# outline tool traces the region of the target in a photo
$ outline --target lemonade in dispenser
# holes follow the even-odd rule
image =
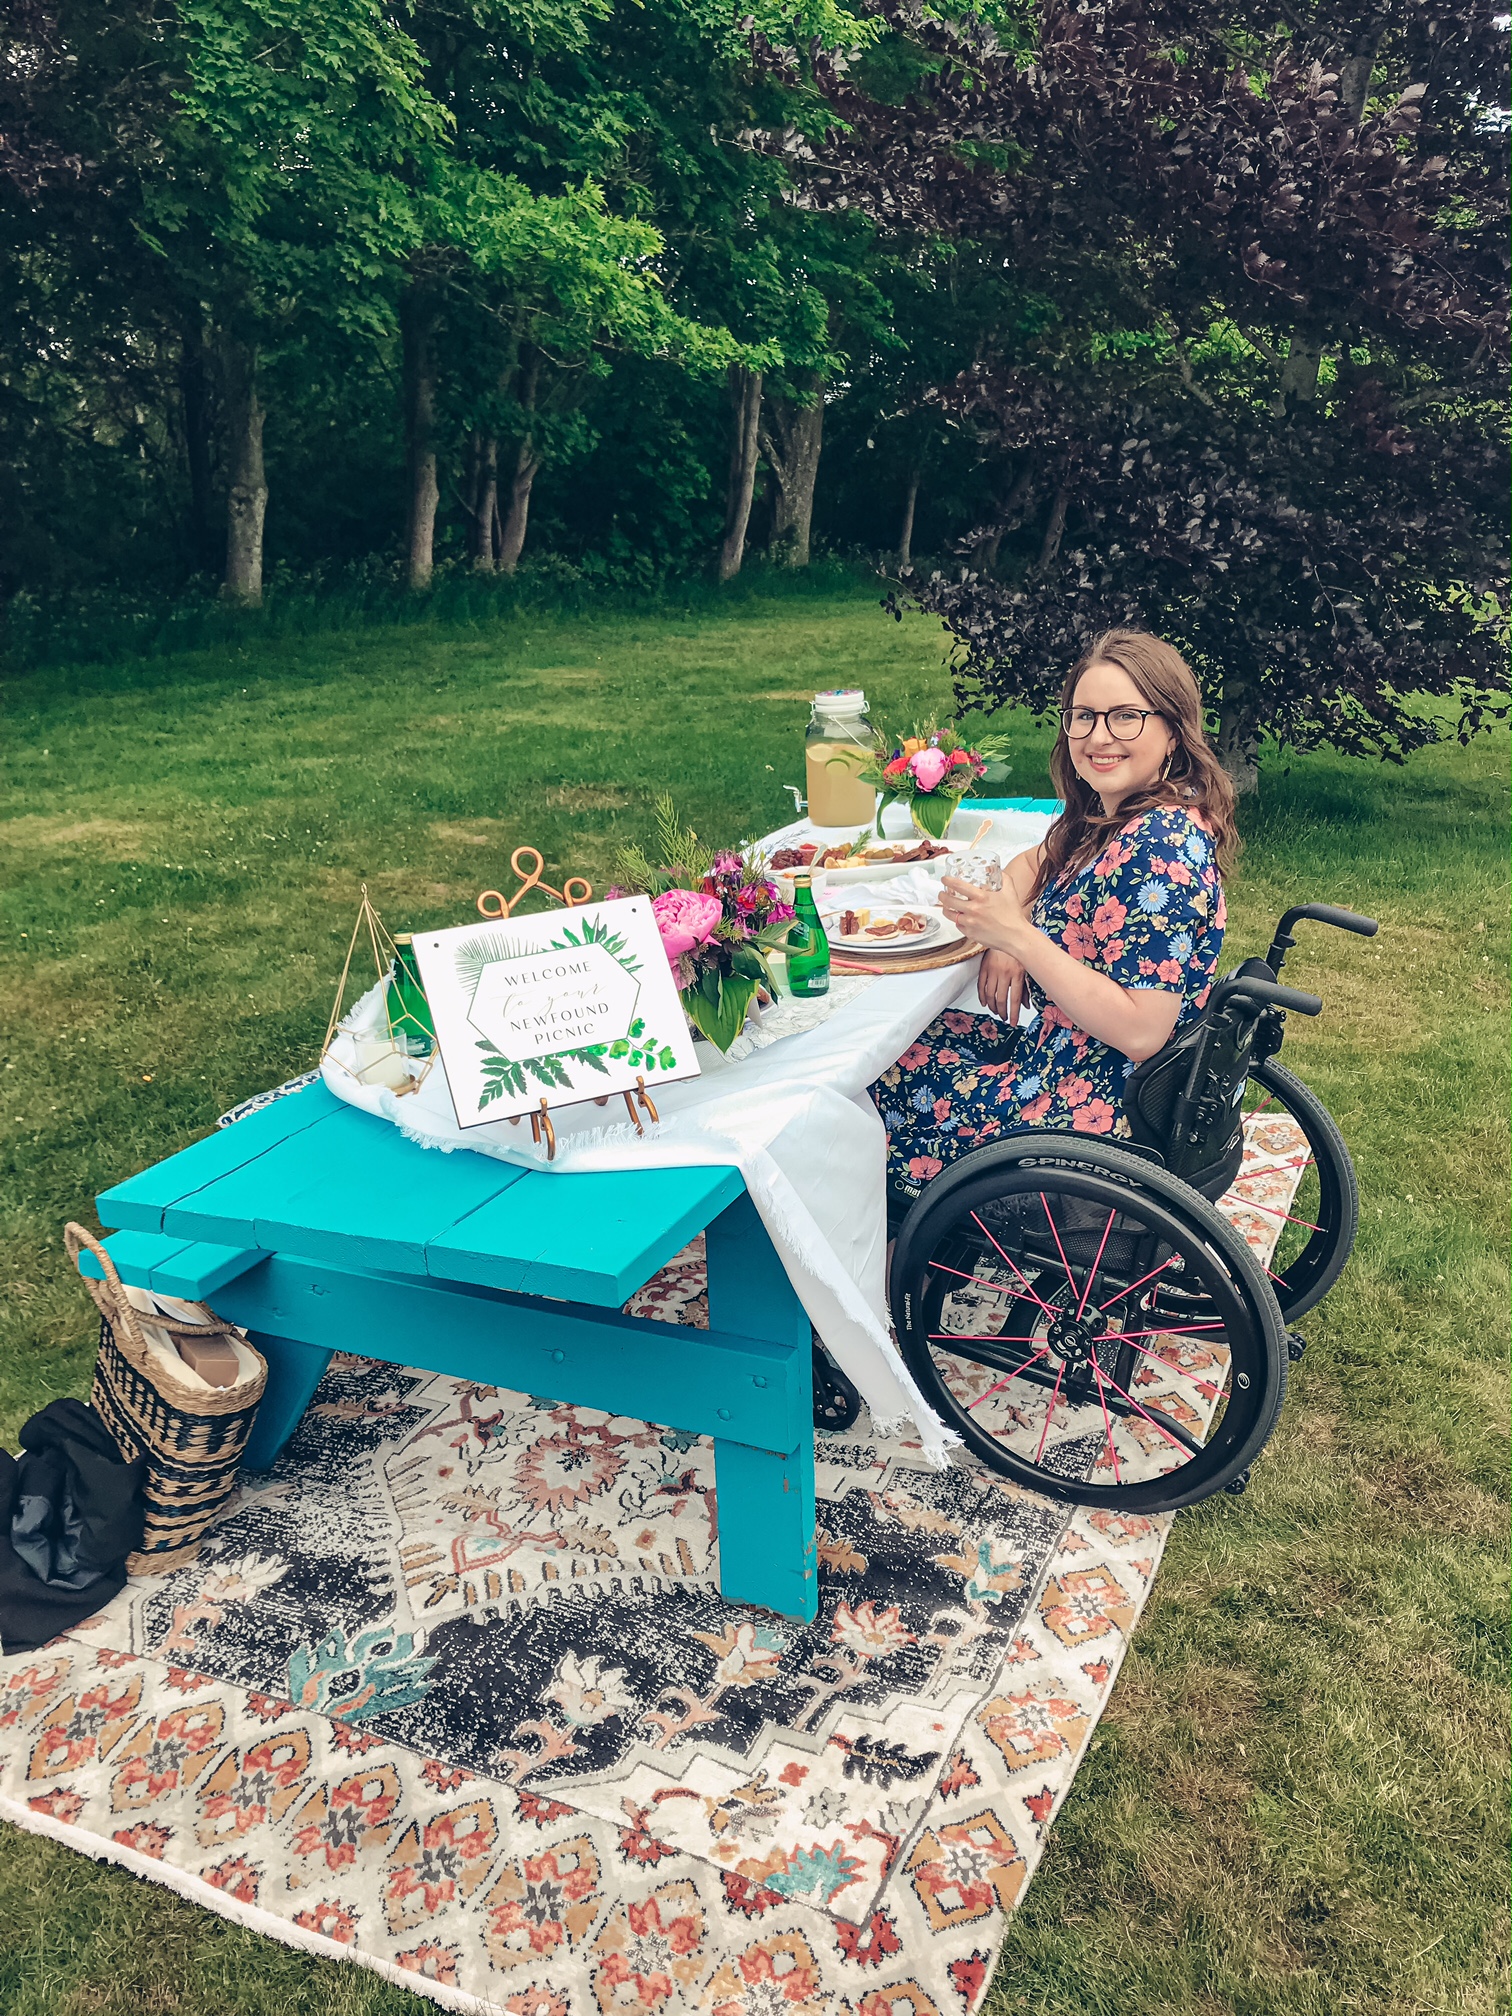
[[[841,689],[815,694],[805,740],[808,819],[813,826],[856,829],[870,824],[876,815],[876,793],[871,785],[860,782],[860,773],[874,761],[873,732],[861,689]]]

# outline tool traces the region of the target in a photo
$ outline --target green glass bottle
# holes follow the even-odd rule
[[[431,1054],[435,1046],[434,1027],[419,970],[411,934],[395,935],[395,963],[388,982],[387,1004],[390,1027],[397,1045],[411,1056],[422,1057]]]
[[[788,991],[796,998],[810,998],[824,995],[829,991],[831,966],[829,943],[814,900],[810,875],[799,871],[794,878],[794,920],[788,935],[786,969]]]

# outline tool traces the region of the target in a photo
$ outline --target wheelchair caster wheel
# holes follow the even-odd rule
[[[1295,1362],[1301,1359],[1307,1347],[1307,1341],[1301,1333],[1294,1329],[1289,1329],[1286,1333],[1286,1346],[1289,1360]]]
[[[837,1366],[816,1339],[812,1352],[813,1420],[815,1428],[844,1431],[854,1425],[861,1409],[861,1397],[856,1387]]]
[[[1251,1474],[1251,1470],[1247,1468],[1223,1486],[1223,1490],[1229,1495],[1243,1495],[1247,1488]]]

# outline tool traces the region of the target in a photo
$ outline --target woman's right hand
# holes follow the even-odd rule
[[[1011,1027],[1016,1027],[1024,994],[1025,968],[1021,962],[1001,950],[988,950],[983,955],[979,972],[978,993],[982,1005],[999,1020]]]

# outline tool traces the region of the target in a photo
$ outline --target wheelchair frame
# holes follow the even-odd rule
[[[964,1156],[931,1182],[903,1220],[894,1252],[890,1291],[898,1343],[924,1393],[983,1463],[1051,1497],[1135,1512],[1169,1511],[1224,1490],[1240,1492],[1281,1411],[1288,1365],[1305,1347],[1292,1325],[1338,1279],[1353,1243],[1359,1200],[1347,1149],[1324,1106],[1277,1060],[1288,1012],[1318,1015],[1322,999],[1280,984],[1279,975],[1303,919],[1373,937],[1376,921],[1333,906],[1301,904],[1282,915],[1265,960],[1250,959],[1216,983],[1202,1015],[1129,1075],[1125,1103],[1129,1140],[1022,1128]],[[1265,1267],[1216,1207],[1237,1179],[1244,1147],[1243,1096],[1253,1081],[1300,1129],[1319,1172],[1319,1219],[1295,1220],[1313,1235],[1277,1272]],[[816,1420],[844,1426],[844,1384],[827,1394],[834,1368],[816,1364]],[[1071,1426],[1049,1443],[1063,1401]],[[1025,1407],[1049,1393],[1042,1425]]]

